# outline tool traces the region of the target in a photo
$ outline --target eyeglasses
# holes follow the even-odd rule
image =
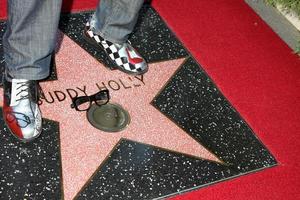
[[[75,108],[75,110],[80,111],[86,111],[90,108],[93,101],[99,106],[104,105],[108,103],[110,98],[108,90],[102,90],[97,93],[90,96],[83,96],[72,98],[72,101],[71,108]]]

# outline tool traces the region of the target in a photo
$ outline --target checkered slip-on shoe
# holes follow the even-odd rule
[[[93,32],[89,23],[87,23],[83,34],[84,39],[89,43],[95,48],[98,50],[103,49],[106,53],[110,59],[115,65],[115,68],[120,70],[128,74],[136,75],[140,75],[146,73],[148,70],[148,66],[146,62],[142,57],[131,45],[129,41],[123,44],[119,44],[113,43],[107,40],[106,40],[99,35],[98,35]]]

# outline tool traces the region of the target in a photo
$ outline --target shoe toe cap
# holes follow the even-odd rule
[[[36,116],[32,118],[29,120],[24,120],[18,119],[20,120],[13,120],[6,118],[6,123],[8,126],[11,133],[17,138],[23,142],[28,142],[38,137],[40,134],[42,130],[42,121],[41,116],[38,109],[37,108]],[[14,119],[17,117],[18,116],[14,116]],[[9,116],[13,115],[11,114],[7,115]]]
[[[23,130],[23,140],[28,141],[32,140],[36,138],[40,135],[41,131],[40,129],[35,126],[31,126]]]
[[[26,131],[24,131],[23,136],[25,140],[31,140],[36,138],[41,134],[42,130],[42,121],[41,116],[40,114],[35,117],[34,123],[30,124],[30,125]]]
[[[147,72],[148,70],[148,65],[144,60],[144,62],[137,64],[136,69],[136,71],[142,74]]]

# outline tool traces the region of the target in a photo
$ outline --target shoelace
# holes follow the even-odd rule
[[[21,90],[16,94],[16,97],[19,98],[15,100],[17,101],[23,100],[25,99],[29,99],[30,97],[30,92],[27,90],[29,90],[30,82],[28,81],[26,82],[20,82],[16,84],[18,85],[17,90]]]

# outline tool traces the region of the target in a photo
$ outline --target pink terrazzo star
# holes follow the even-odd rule
[[[64,36],[60,49],[56,56],[56,63],[58,80],[40,83],[45,94],[45,98],[41,105],[43,117],[59,122],[63,177],[64,195],[64,199],[69,200],[73,199],[99,166],[109,156],[111,152],[121,139],[127,139],[159,147],[167,150],[174,151],[204,159],[220,162],[220,160],[150,104],[153,99],[184,61],[184,59],[180,59],[150,64],[148,73],[143,76],[130,76],[116,70],[112,71],[106,68],[92,57],[69,38]],[[101,87],[106,87],[110,89],[111,97],[111,101],[122,105],[129,113],[131,117],[131,122],[125,130],[117,133],[109,133],[101,131],[93,127],[88,121],[86,116],[86,112],[79,112],[70,108],[71,100],[70,96],[96,93]]]

